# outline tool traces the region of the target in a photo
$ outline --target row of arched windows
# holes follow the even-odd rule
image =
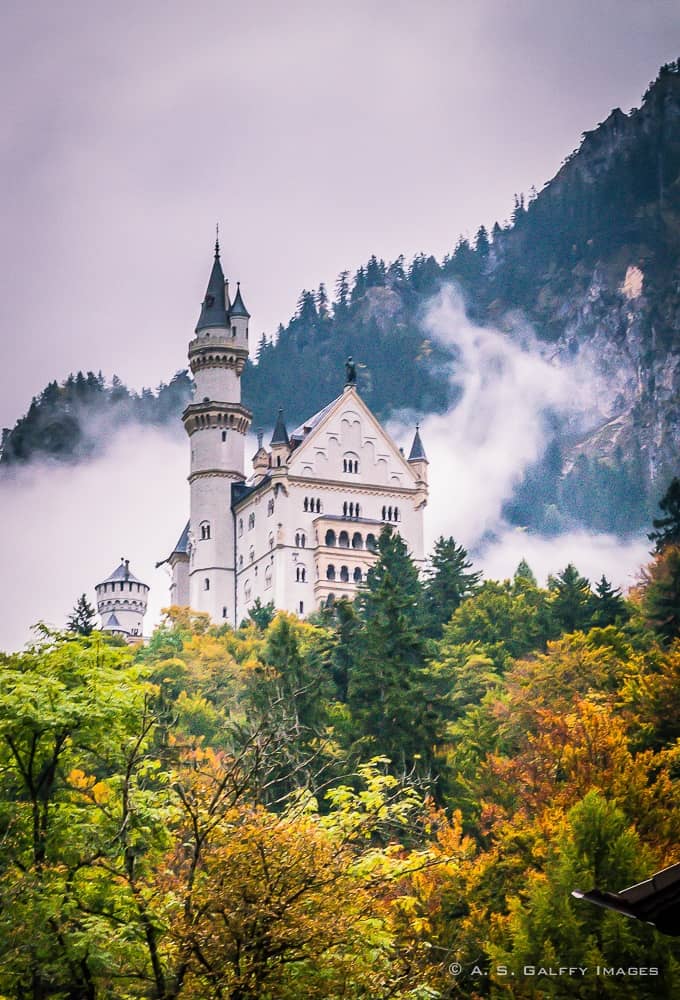
[[[200,523],[201,540],[205,540],[210,539],[211,535],[211,530],[210,523],[206,521]]]
[[[304,497],[303,509],[305,512],[320,513],[321,511],[321,500],[318,498],[312,498]]]
[[[302,566],[296,566],[296,582],[306,582],[306,568]]]
[[[358,474],[359,470],[359,463],[357,459],[353,458],[344,458],[343,461],[343,472],[350,473]]]
[[[350,573],[349,569],[346,565],[340,566],[339,575],[336,575],[336,567],[332,564],[328,564],[326,571],[326,579],[330,581],[334,581],[338,579],[342,582],[349,582],[350,578]],[[352,576],[353,581],[357,583],[361,582],[363,577],[361,568],[357,566],[354,569]]]
[[[306,537],[305,533],[301,532],[296,532],[295,539],[295,546],[304,548],[306,544]]]
[[[346,530],[342,530],[337,536],[333,528],[326,531],[324,542],[326,546],[332,547],[336,547],[360,549],[366,548],[371,551],[375,551],[377,547],[375,535],[371,533],[367,534],[365,540],[360,532],[354,532],[350,541],[350,535]]]
[[[360,507],[359,503],[351,502],[343,502],[343,516],[352,518],[356,517],[357,519],[360,515]]]

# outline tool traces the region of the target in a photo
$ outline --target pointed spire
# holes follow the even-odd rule
[[[278,414],[276,423],[270,443],[271,446],[276,445],[284,445],[289,446],[289,440],[283,415],[283,409],[279,408]]]
[[[225,296],[225,281],[220,259],[219,239],[217,236],[215,244],[215,255],[205,297],[202,304],[201,313],[196,328],[196,332],[210,327],[228,327]]]
[[[250,314],[244,304],[240,289],[240,282],[237,282],[237,291],[236,296],[230,308],[230,317],[241,316],[246,318],[250,318]]]
[[[409,456],[408,461],[427,461],[427,457],[419,433],[419,424],[416,424],[415,434]]]

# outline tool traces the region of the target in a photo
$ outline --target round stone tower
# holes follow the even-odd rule
[[[143,634],[143,620],[147,607],[149,587],[132,574],[129,568],[129,560],[121,558],[121,563],[105,580],[96,586],[97,609],[100,616],[102,631],[120,634],[129,639],[141,638]]]
[[[181,416],[191,445],[190,487],[189,574],[189,604],[196,610],[208,612],[215,622],[226,621],[235,624],[236,567],[234,525],[232,510],[232,486],[245,480],[245,438],[251,423],[251,414],[241,403],[241,378],[249,353],[248,313],[239,286],[235,300],[231,304],[220,260],[219,242],[216,242],[213,265],[194,338],[189,344],[188,358],[195,384],[194,400]]]

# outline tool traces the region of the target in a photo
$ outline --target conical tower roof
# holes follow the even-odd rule
[[[270,445],[289,445],[289,439],[283,415],[283,409],[279,408],[278,414]]]
[[[239,317],[250,318],[250,314],[245,306],[240,289],[240,282],[237,282],[237,292],[234,300],[230,307],[229,311],[230,317]]]
[[[226,307],[225,280],[220,259],[219,240],[215,244],[215,254],[212,268],[206,292],[198,322],[195,329],[197,333],[204,329],[216,327],[227,328],[229,326]]]
[[[408,459],[408,462],[422,460],[427,461],[427,457],[419,433],[419,426],[417,423],[415,434]]]

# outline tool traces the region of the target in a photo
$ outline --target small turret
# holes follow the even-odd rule
[[[258,444],[258,449],[252,460],[253,464],[255,482],[259,482],[264,475],[269,471],[270,455],[263,446],[263,433],[260,429],[257,434]]]
[[[290,450],[290,443],[284,420],[283,409],[279,408],[278,414],[272,437],[270,443],[272,459],[272,468],[278,468],[287,465],[287,461]]]
[[[143,634],[143,620],[147,607],[149,587],[131,573],[128,560],[121,557],[121,563],[107,578],[96,586],[97,607],[102,623],[102,631],[120,634],[130,642],[140,639]]]
[[[250,315],[244,303],[240,288],[240,282],[237,282],[237,290],[235,298],[229,309],[229,321],[231,328],[232,337],[236,338],[244,342],[248,341],[248,322]]]
[[[409,455],[408,461],[417,477],[418,482],[427,484],[427,471],[428,461],[419,432],[419,424],[416,424],[415,434]]]

